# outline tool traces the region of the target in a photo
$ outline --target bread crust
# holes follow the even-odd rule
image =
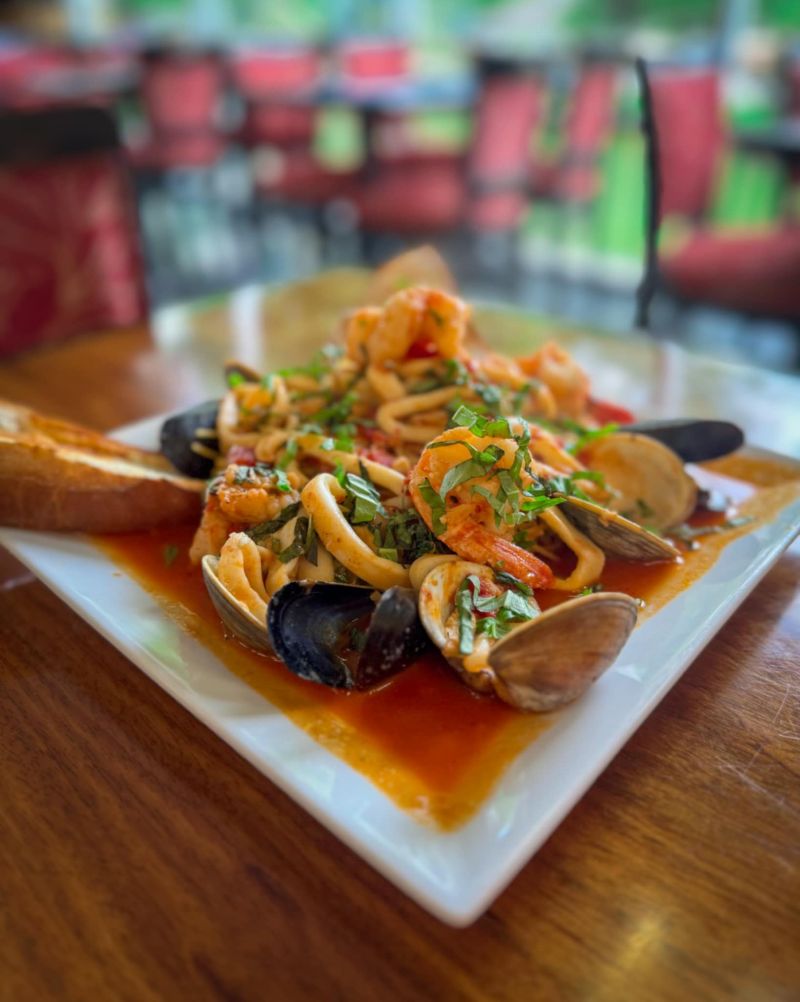
[[[139,531],[198,520],[201,511],[203,483],[173,473],[162,456],[120,443],[80,426],[36,414],[26,408],[0,401],[0,525],[51,531],[78,531],[95,533]]]

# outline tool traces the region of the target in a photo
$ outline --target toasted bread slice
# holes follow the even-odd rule
[[[203,484],[174,473],[163,456],[115,441],[89,429],[36,413],[29,409],[0,400],[0,525],[47,530],[97,532],[139,531],[199,519]]]

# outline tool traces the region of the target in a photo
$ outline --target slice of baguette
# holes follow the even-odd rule
[[[140,531],[199,519],[203,484],[173,473],[163,456],[115,441],[89,429],[40,414],[6,401],[0,401],[0,525],[43,530],[97,532]]]

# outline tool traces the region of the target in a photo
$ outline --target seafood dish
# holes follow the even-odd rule
[[[556,342],[547,342],[525,357],[509,358],[488,350],[473,327],[470,307],[451,290],[411,284],[345,316],[340,337],[302,365],[264,374],[230,363],[225,396],[169,418],[161,429],[161,450],[185,477],[206,479],[204,508],[189,552],[229,633],[256,650],[275,653],[293,674],[339,690],[363,690],[379,686],[431,649],[438,650],[466,687],[523,711],[550,711],[574,700],[614,662],[638,620],[639,599],[603,585],[607,560],[632,564],[679,563],[702,532],[686,528],[691,515],[710,503],[684,465],[730,453],[743,443],[740,429],[724,422],[673,421],[637,425],[625,409],[592,397],[589,375]]]

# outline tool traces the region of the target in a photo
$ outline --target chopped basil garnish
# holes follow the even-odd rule
[[[178,546],[174,544],[166,544],[163,549],[163,553],[162,554],[164,563],[166,567],[171,567],[177,558],[180,552],[180,550]]]
[[[274,519],[260,523],[250,527],[245,533],[257,543],[259,543],[266,538],[273,535],[296,516],[300,512],[301,503],[298,501],[283,508],[278,516]]]
[[[475,635],[485,635],[492,639],[499,639],[512,630],[512,624],[529,621],[539,615],[539,609],[532,597],[525,594],[520,590],[520,586],[527,587],[512,576],[501,572],[495,576],[498,581],[514,582],[509,589],[495,595],[481,596],[481,579],[476,575],[467,575],[455,593],[455,607],[458,615],[459,631],[459,653],[463,656],[473,653],[474,648]]]
[[[278,559],[283,563],[287,563],[293,559],[306,553],[315,539],[313,524],[307,516],[299,516],[295,524],[293,541],[285,548],[277,552]]]
[[[442,520],[446,512],[445,504],[443,499],[433,488],[428,479],[424,479],[419,486],[419,491],[425,501],[430,506],[432,517],[434,534],[438,536],[444,533],[445,526]]]
[[[567,447],[567,452],[574,455],[578,454],[590,443],[614,433],[619,430],[619,425],[615,423],[610,423],[600,428],[587,430],[581,428],[578,439],[571,445]]]

